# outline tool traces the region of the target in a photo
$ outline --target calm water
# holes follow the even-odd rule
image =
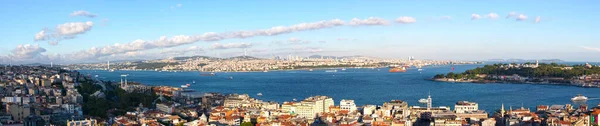
[[[357,105],[372,104],[380,105],[384,102],[394,99],[406,100],[410,105],[421,105],[417,101],[421,98],[426,98],[430,90],[434,106],[453,106],[456,101],[463,100],[478,102],[480,108],[489,112],[498,109],[503,102],[508,110],[509,105],[515,108],[525,106],[534,110],[536,105],[542,104],[546,105],[571,103],[569,99],[578,94],[582,94],[590,98],[587,103],[595,107],[600,101],[600,89],[594,88],[583,88],[567,86],[519,84],[483,84],[436,82],[424,80],[437,74],[450,72],[452,66],[436,66],[432,67],[424,67],[422,72],[410,68],[406,73],[387,73],[388,68],[370,69],[348,69],[344,71],[338,69],[337,73],[329,73],[324,70],[315,70],[311,72],[305,70],[291,71],[280,71],[262,72],[218,73],[214,76],[199,76],[199,72],[166,72],[144,71],[117,71],[113,72],[85,70],[80,72],[85,74],[98,75],[100,79],[118,81],[121,74],[129,74],[129,80],[149,85],[155,85],[178,86],[196,81],[189,87],[201,92],[244,93],[263,100],[280,102],[303,98],[315,95],[324,95],[333,97],[337,105],[341,99],[354,99]],[[483,65],[456,65],[454,72],[461,72]],[[262,97],[255,96],[258,93],[263,93]],[[228,77],[233,77],[232,81]]]

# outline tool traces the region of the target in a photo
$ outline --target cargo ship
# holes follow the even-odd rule
[[[396,72],[406,72],[406,67],[396,67],[392,68],[388,71],[393,73]]]

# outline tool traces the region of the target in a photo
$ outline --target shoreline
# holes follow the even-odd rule
[[[224,73],[233,72],[237,73],[256,72],[265,72],[263,71],[204,71],[186,70],[175,70],[165,71],[147,70],[113,70],[116,71],[134,71],[153,72],[195,72],[208,73],[212,72],[217,73]],[[359,69],[371,69],[384,68],[388,68],[386,67],[329,67],[327,68],[310,68],[292,69],[285,69],[271,70],[267,70],[267,72],[276,71],[296,71],[313,69],[314,70],[319,70],[338,69],[346,68]],[[82,71],[80,70],[89,71],[108,71],[104,69],[80,69],[78,70],[72,70],[75,71]]]
[[[520,84],[539,85],[550,85],[567,86],[571,86],[583,88],[600,88],[600,87],[586,86],[579,85],[570,83],[560,83],[542,82],[532,82],[528,81],[520,82],[500,81],[494,80],[475,80],[459,81],[455,81],[447,80],[447,78],[439,78],[437,79],[432,78],[428,79],[425,80],[428,80],[436,82],[441,82],[460,83],[465,83],[484,84]]]

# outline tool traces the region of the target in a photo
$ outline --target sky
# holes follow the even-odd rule
[[[589,0],[569,1],[561,0],[519,1],[515,0],[493,1],[400,0],[396,1],[319,1],[315,0],[295,1],[278,1],[274,0],[254,1],[187,1],[166,0],[162,1],[0,1],[0,29],[0,64],[39,63],[70,63],[101,62],[112,60],[155,59],[173,57],[198,55],[220,57],[228,57],[244,55],[267,58],[292,55],[297,56],[322,55],[344,56],[359,55],[386,58],[405,58],[411,55],[418,59],[457,60],[478,60],[515,58],[526,59],[560,59],[570,61],[599,62],[600,46],[600,26],[597,22],[600,18],[598,14],[600,1]]]

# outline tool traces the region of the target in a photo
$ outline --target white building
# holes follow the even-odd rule
[[[171,102],[166,102],[162,103],[158,103],[156,104],[156,108],[161,111],[166,113],[170,113],[169,114],[174,112],[175,106],[175,104]]]
[[[455,112],[457,113],[461,113],[477,111],[478,109],[478,103],[466,101],[460,101],[455,104]]]
[[[354,102],[354,100],[347,100],[343,99],[340,101],[340,105],[339,105],[341,110],[346,110],[351,112],[357,110],[356,105]]]

